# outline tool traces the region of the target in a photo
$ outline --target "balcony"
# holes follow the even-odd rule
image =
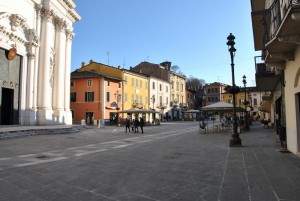
[[[252,21],[254,38],[254,42],[255,50],[262,50],[266,53],[264,54],[266,63],[275,63],[283,61],[288,61],[293,60],[293,52],[300,41],[300,0],[274,0],[270,7],[268,8],[265,7],[267,0],[251,0],[252,12]]]
[[[255,75],[256,79],[256,86],[259,91],[274,91],[276,87],[276,86],[280,80],[280,74],[279,76],[276,72],[276,67],[272,67],[263,63],[257,63],[256,66],[256,71]]]
[[[272,99],[273,93],[271,92],[263,92],[262,95],[262,100],[265,101],[271,101]]]

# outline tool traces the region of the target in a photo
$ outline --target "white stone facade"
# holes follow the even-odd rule
[[[37,125],[72,124],[72,118],[70,110],[70,97],[69,99],[70,90],[71,46],[73,37],[73,23],[81,19],[75,10],[75,3],[71,0],[26,0],[10,1],[0,1],[0,48],[6,52],[12,48],[16,48],[18,57],[20,62],[16,65],[14,60],[2,60],[8,66],[14,66],[19,69],[19,83],[15,83],[15,88],[11,87],[11,90],[19,90],[19,96],[14,101],[18,107],[13,110],[18,112],[13,114],[13,118],[17,118],[16,121],[6,122],[1,124]],[[9,88],[3,83],[10,83],[12,74],[6,69],[1,69],[0,65],[0,71],[6,72],[9,77],[0,77],[0,89]],[[5,101],[5,90],[0,90],[0,104]],[[2,119],[4,119],[2,111],[1,113]]]

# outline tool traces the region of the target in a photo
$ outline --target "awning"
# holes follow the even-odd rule
[[[186,110],[188,111],[184,111],[184,113],[199,113],[199,110]]]
[[[144,109],[134,108],[130,108],[132,109],[122,110],[124,111],[119,111],[119,113],[160,113],[154,110]]]
[[[233,106],[232,104],[220,101],[220,102],[215,103],[207,106],[201,107],[201,111],[210,111],[225,112],[229,112],[233,111]],[[240,107],[236,107],[236,111],[241,112],[239,111],[244,111],[244,109]]]
[[[270,113],[271,111],[271,101],[263,101],[262,103],[258,108],[259,111]]]

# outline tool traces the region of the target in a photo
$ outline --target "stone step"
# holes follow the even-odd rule
[[[9,131],[0,131],[0,140],[7,139],[12,139],[22,137],[40,135],[44,135],[63,134],[71,134],[79,131],[79,128],[75,127],[62,128],[58,128],[52,127],[54,128],[50,128],[32,129],[17,130]]]

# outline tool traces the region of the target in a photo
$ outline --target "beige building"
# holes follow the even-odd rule
[[[300,1],[280,0],[251,0],[252,12],[252,18],[254,41],[254,49],[262,52],[261,60],[256,62],[256,78],[257,88],[262,91],[268,92],[262,97],[264,106],[268,105],[271,109],[270,114],[272,123],[274,123],[276,132],[281,136],[286,133],[287,150],[299,155],[300,149],[300,85],[299,81],[300,73],[300,13],[299,9]]]
[[[183,75],[170,71],[169,74],[171,85],[171,104],[172,108],[171,113],[171,118],[174,120],[178,120],[182,119],[183,115],[183,113],[186,109],[187,105],[186,100],[186,91],[185,93],[186,87],[186,77]]]

